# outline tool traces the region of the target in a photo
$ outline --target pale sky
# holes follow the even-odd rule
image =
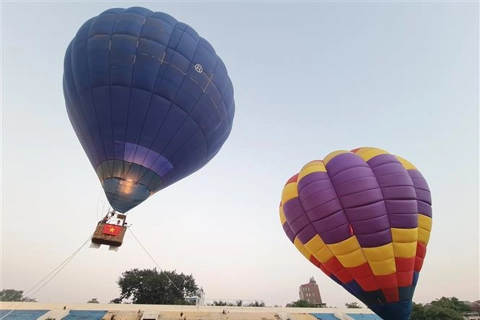
[[[66,47],[84,21],[111,7],[143,6],[154,11],[163,11],[188,24],[211,43],[226,65],[235,89],[236,114],[231,135],[218,155],[201,170],[160,192],[128,213],[133,232],[162,268],[192,274],[205,291],[207,300],[218,299],[264,300],[267,305],[282,305],[298,299],[298,287],[314,275],[327,306],[343,307],[344,303],[357,300],[306,260],[287,239],[279,222],[278,207],[284,183],[307,162],[322,158],[334,150],[369,146],[378,147],[406,158],[418,167],[429,183],[433,199],[433,230],[425,261],[413,301],[425,303],[445,295],[471,301],[479,298],[479,3],[391,2],[265,3],[110,2],[3,2],[2,7],[2,132],[1,151],[2,225],[1,288],[30,289],[75,251],[95,229],[97,219],[106,213],[107,203],[100,184],[69,122],[62,92],[63,59]],[[127,233],[124,244],[118,252],[84,247],[66,267],[33,297],[42,302],[85,302],[94,297],[105,304],[120,294],[116,281],[123,271],[133,268],[155,268],[154,264],[131,234]]]

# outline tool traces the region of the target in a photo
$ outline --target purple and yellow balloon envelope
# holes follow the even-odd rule
[[[298,250],[311,262],[385,320],[408,320],[412,309],[412,299],[425,256],[432,225],[431,195],[427,182],[414,165],[404,159],[377,148],[361,148],[350,151],[339,150],[329,154],[324,159],[309,162],[295,175],[288,180],[283,190],[280,208],[280,217],[285,233]]]

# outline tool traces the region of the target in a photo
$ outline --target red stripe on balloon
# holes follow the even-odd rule
[[[398,284],[399,287],[408,287],[412,285],[413,279],[413,271],[401,272],[397,270],[397,274]]]
[[[382,289],[382,291],[388,303],[389,302],[398,302],[399,300],[399,295],[398,288],[394,287],[396,288],[388,288]]]
[[[297,182],[298,178],[298,175],[300,174],[297,173],[288,180],[285,185],[286,185],[293,182]]]
[[[398,288],[397,275],[396,273],[391,273],[393,274],[385,275],[377,275],[376,278],[380,286],[380,288],[384,289],[387,288]]]
[[[402,258],[396,257],[395,260],[396,268],[397,272],[408,272],[413,270],[414,269],[415,261],[415,257],[407,258]]]

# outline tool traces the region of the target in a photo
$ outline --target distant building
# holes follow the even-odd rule
[[[195,295],[190,297],[186,297],[185,300],[190,303],[192,303],[198,306],[204,306],[205,304],[205,293],[203,289],[204,288],[201,288],[197,290]]]
[[[478,312],[465,312],[467,313],[463,313],[463,315],[462,315],[465,320],[480,320],[480,316]]]
[[[305,300],[309,302],[311,304],[317,306],[323,306],[324,304],[322,300],[318,286],[315,281],[313,276],[312,278],[311,276],[309,283],[306,284],[302,284],[299,289],[299,294],[300,300]]]

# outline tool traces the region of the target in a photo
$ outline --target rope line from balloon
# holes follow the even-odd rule
[[[152,256],[135,235],[131,229],[133,228],[129,227],[128,229],[129,231],[138,243],[149,257],[154,263],[161,273],[163,272],[163,273],[170,283],[180,292],[182,296],[184,296],[184,292],[178,288],[175,284],[162,269],[155,260]]]
[[[54,269],[34,286],[28,290],[25,294],[25,296],[29,295],[36,287],[41,286],[35,291],[33,292],[32,296],[33,296],[50,282],[78,253],[90,240],[91,240],[92,236],[91,234],[84,243],[77,249],[66,259]],[[16,306],[3,316],[0,319],[1,320],[5,318],[15,310],[16,310],[18,306]],[[24,301],[14,301],[5,309],[8,309],[14,305],[22,302]],[[41,283],[45,281],[45,280],[50,277],[44,284],[40,286]]]

